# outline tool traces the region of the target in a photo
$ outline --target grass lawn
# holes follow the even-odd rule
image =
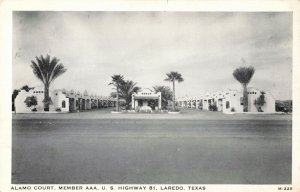
[[[110,114],[108,110],[99,110],[79,113],[63,114],[21,114],[13,115],[12,147],[12,183],[42,184],[56,184],[60,183],[79,184],[111,184],[161,184],[259,184],[286,184],[291,183],[292,140],[292,120],[290,115],[247,115],[243,114],[227,115],[220,113],[185,110],[179,115],[161,114]]]

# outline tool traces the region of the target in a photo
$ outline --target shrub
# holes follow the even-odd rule
[[[261,95],[256,99],[255,98],[254,103],[256,107],[258,112],[263,112],[262,107],[266,102],[265,99],[265,95],[264,97],[265,92],[263,91],[261,91]]]
[[[56,109],[57,112],[61,112],[61,109],[59,108]]]
[[[178,112],[181,111],[177,108],[176,107],[174,112]]]
[[[285,113],[289,112],[292,112],[292,102],[291,100],[281,101],[277,100],[275,104],[275,108],[277,112],[287,112]]]
[[[235,108],[233,106],[231,109],[231,112],[235,112]]]
[[[35,96],[29,96],[31,97],[27,97],[24,102],[25,104],[26,102],[26,106],[29,108],[31,108],[33,105],[34,109],[37,104],[37,100]]]
[[[218,110],[216,105],[214,104],[210,104],[209,106],[209,110],[212,111],[217,111]]]

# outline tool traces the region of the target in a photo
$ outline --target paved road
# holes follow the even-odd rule
[[[13,119],[12,183],[42,183],[46,184],[63,183],[100,184],[104,183],[159,184],[204,184],[284,184],[291,183],[291,164],[292,126],[290,121],[278,120],[261,120],[257,121],[251,120],[196,120],[162,119],[53,119],[49,118],[29,120],[25,118]]]

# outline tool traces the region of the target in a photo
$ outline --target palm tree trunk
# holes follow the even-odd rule
[[[243,84],[243,110],[244,112],[248,112],[248,100],[247,85],[245,84]]]
[[[116,109],[117,113],[119,110],[119,88],[117,86],[117,96]]]
[[[49,85],[45,85],[44,88],[44,111],[49,111],[49,101],[50,103],[49,98]]]
[[[173,80],[173,111],[175,111],[175,80]]]

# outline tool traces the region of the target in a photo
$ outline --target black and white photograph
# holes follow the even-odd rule
[[[294,12],[288,11],[140,11],[103,10],[99,11],[35,10],[13,10],[11,30],[11,106],[11,169],[10,182],[14,185],[64,185],[78,184],[113,185],[118,190],[141,190],[130,186],[154,185],[155,190],[204,190],[210,185],[276,185],[276,190],[292,190],[293,178],[293,102],[293,72],[295,64],[293,59],[294,47],[293,21]],[[179,185],[176,189],[169,186]],[[167,185],[160,188],[155,185]]]

